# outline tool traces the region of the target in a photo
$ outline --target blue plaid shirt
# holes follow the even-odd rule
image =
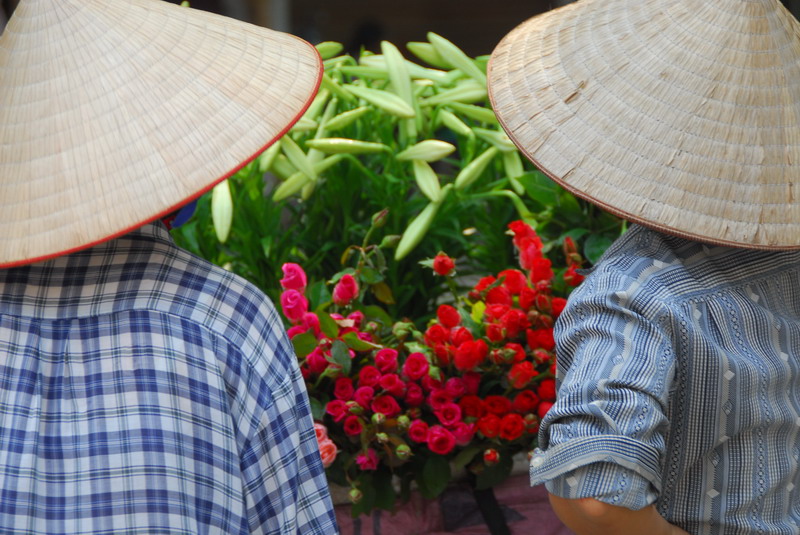
[[[749,534],[798,535],[800,529],[800,251],[775,252],[708,246],[633,226],[608,252],[585,282],[573,293],[557,324],[559,380],[558,400],[542,422],[539,451],[531,460],[532,484],[546,482],[549,492],[568,498],[594,497],[610,504],[637,509],[653,503],[666,519],[693,534],[720,535]]]
[[[153,224],[85,251],[33,265],[0,271],[0,533],[146,534],[257,533],[332,534],[337,528],[311,421],[306,391],[292,350],[274,308],[262,293],[236,276],[176,248],[163,225]]]

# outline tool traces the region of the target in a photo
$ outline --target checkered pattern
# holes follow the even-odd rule
[[[567,498],[594,497],[608,503],[637,510],[652,502],[666,519],[692,533],[714,535],[769,533],[800,534],[800,273],[800,251],[772,252],[706,246],[634,226],[609,251],[583,285],[576,290],[557,324],[559,383],[558,400],[541,424],[540,450],[531,460],[532,483],[547,482],[548,491]]]
[[[307,396],[293,352],[275,310],[262,293],[240,279],[177,248],[162,225],[150,225],[92,249],[39,264],[0,271],[0,533],[151,534],[337,533],[337,529],[311,422]]]

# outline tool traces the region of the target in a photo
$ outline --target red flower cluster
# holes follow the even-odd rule
[[[553,295],[554,272],[550,262],[542,253],[542,242],[530,226],[520,221],[510,224],[521,266],[481,279],[464,299],[437,307],[436,317],[422,333],[409,323],[396,323],[390,335],[356,309],[359,299],[358,273],[342,275],[332,293],[332,306],[339,307],[339,313],[311,312],[305,295],[306,279],[301,267],[293,264],[284,266],[282,310],[292,326],[288,331],[297,349],[303,375],[317,410],[315,417],[326,425],[329,437],[337,448],[327,448],[327,465],[333,452],[350,481],[357,481],[360,473],[390,468],[395,472],[411,458],[454,454],[471,445],[477,445],[471,464],[489,466],[533,446],[540,420],[555,400],[553,322],[565,305],[565,298]],[[441,253],[433,262],[435,272],[449,275],[454,267],[450,258]],[[570,257],[571,269],[581,265],[577,253]]]

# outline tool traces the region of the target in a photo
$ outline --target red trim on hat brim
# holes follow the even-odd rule
[[[322,59],[317,53],[318,63],[318,74],[312,95],[304,106],[282,131],[256,152],[226,174],[215,180],[203,189],[169,208],[136,224],[101,239],[76,247],[43,256],[15,261],[8,263],[0,263],[0,269],[11,268],[40,262],[67,255],[87,249],[119,237],[156,220],[163,218],[178,209],[208,192],[215,186],[234,175],[271,146],[287,133],[305,113],[312,103],[321,85],[324,69]]]

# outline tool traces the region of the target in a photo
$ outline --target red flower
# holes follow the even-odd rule
[[[481,292],[491,285],[496,282],[497,279],[493,276],[489,275],[491,276],[486,276],[481,278],[475,286],[474,289],[475,292]]]
[[[498,436],[500,432],[501,420],[496,414],[487,414],[479,419],[477,423],[477,429],[483,436],[490,439]]]
[[[558,317],[561,313],[567,304],[567,300],[563,298],[558,297],[554,297],[551,302],[552,309],[552,313],[554,317]]]
[[[515,440],[521,436],[525,430],[526,424],[522,417],[516,413],[511,413],[504,415],[501,422],[499,435],[503,439],[510,441]]]
[[[445,327],[437,323],[435,323],[427,329],[424,336],[425,342],[428,346],[433,347],[437,344],[443,344],[449,341],[449,332]]]
[[[489,321],[497,321],[507,314],[511,307],[506,304],[489,304],[486,308],[484,314],[485,318]]]
[[[483,402],[477,395],[469,394],[462,397],[459,401],[459,405],[461,408],[462,412],[465,417],[475,418],[479,418],[484,415],[485,411],[484,412]]]
[[[511,362],[515,363],[523,361],[525,358],[525,351],[522,345],[515,343],[507,343],[504,347],[504,351],[512,353]]]
[[[455,437],[450,431],[439,425],[430,426],[428,433],[428,438],[427,443],[430,450],[434,453],[442,455],[445,455],[451,452],[455,446]]]
[[[427,423],[422,420],[415,420],[411,422],[408,431],[408,435],[410,439],[414,441],[419,443],[423,443],[427,442],[428,437],[429,427]]]
[[[555,347],[555,343],[552,329],[544,329],[532,330],[528,329],[526,333],[527,342],[530,349],[543,349],[547,351],[552,351]]]
[[[390,395],[381,395],[376,397],[371,404],[371,410],[376,413],[381,413],[388,417],[392,417],[397,415],[402,411],[395,398]]]
[[[481,338],[475,341],[462,343],[456,350],[454,361],[455,367],[460,370],[470,370],[480,365],[488,354],[488,346]]]
[[[503,278],[503,285],[512,295],[519,295],[523,288],[528,287],[526,277],[521,271],[514,269],[507,269],[498,273],[498,279]]]
[[[474,338],[471,332],[467,328],[463,327],[459,327],[452,330],[451,329],[450,338],[453,346],[457,347],[464,342],[468,341],[472,341]]]
[[[284,315],[290,322],[295,323],[300,322],[308,311],[309,302],[298,290],[285,290],[280,297],[280,303]]]
[[[463,379],[459,377],[451,377],[445,382],[444,387],[445,391],[450,395],[453,400],[458,399],[466,393],[466,385]]]
[[[460,421],[462,416],[460,405],[452,402],[441,404],[441,406],[433,412],[442,425],[449,427],[454,425]]]
[[[361,470],[376,470],[378,467],[378,457],[376,452],[372,449],[368,449],[366,453],[361,453],[356,456],[356,463]]]
[[[436,255],[433,261],[433,269],[438,275],[445,276],[450,275],[454,269],[455,265],[454,260],[445,254],[441,253]]]
[[[286,263],[282,265],[282,270],[284,277],[279,281],[282,287],[286,290],[295,290],[303,294],[307,284],[307,277],[302,267],[295,263]]]
[[[467,394],[471,394],[476,395],[478,392],[482,376],[477,372],[466,372],[462,374],[462,378],[464,382]]]
[[[490,341],[495,343],[499,342],[505,338],[505,332],[502,325],[495,323],[491,323],[486,325],[486,336]]]
[[[340,306],[346,306],[358,295],[359,289],[355,278],[350,274],[344,274],[335,286],[332,295],[334,303]]]
[[[406,404],[410,407],[417,407],[423,404],[425,400],[425,396],[421,386],[416,383],[410,382],[406,386],[406,394],[404,400]]]
[[[536,260],[542,258],[541,245],[541,241],[539,241],[527,238],[523,238],[518,246],[519,254],[519,262],[521,267],[525,270],[531,270]]]
[[[382,376],[379,382],[380,387],[388,393],[397,398],[401,398],[405,395],[406,389],[406,383],[396,374],[387,374]]]
[[[517,394],[512,402],[512,408],[515,412],[523,414],[531,412],[538,406],[540,400],[536,394],[531,390],[524,390]]]
[[[343,426],[344,432],[349,436],[355,436],[360,435],[363,430],[363,425],[360,418],[355,415],[350,415],[345,418]]]
[[[514,235],[513,242],[515,246],[519,247],[522,240],[527,239],[539,242],[539,247],[541,247],[541,241],[532,227],[526,223],[520,220],[518,220],[508,224],[508,228],[512,231]]]
[[[435,410],[439,409],[446,404],[453,402],[453,399],[447,391],[443,388],[434,388],[431,392],[428,398],[428,404]]]
[[[521,389],[528,385],[532,379],[538,375],[538,371],[534,368],[533,363],[529,361],[515,363],[508,372],[508,378],[512,387],[516,389]]]
[[[511,293],[505,286],[498,286],[488,291],[486,298],[486,305],[505,305],[509,307],[513,305],[513,301]]]
[[[397,371],[398,367],[398,354],[397,350],[390,348],[382,348],[374,356],[375,364],[382,374],[391,373]]]
[[[408,378],[412,380],[417,380],[428,374],[430,367],[427,358],[423,353],[416,352],[409,355],[403,365],[403,374]]]
[[[483,403],[485,410],[489,413],[501,416],[507,414],[511,409],[511,402],[507,397],[498,395],[490,395],[485,398]]]
[[[530,269],[531,273],[530,277],[532,282],[535,284],[541,281],[550,281],[553,277],[552,264],[550,260],[541,256],[540,258],[533,259]]]
[[[461,317],[457,309],[449,305],[443,304],[438,307],[437,312],[437,318],[440,324],[447,328],[452,328],[458,326],[461,321]]]
[[[572,286],[577,286],[583,281],[585,277],[577,272],[578,265],[573,264],[568,266],[567,270],[564,273],[563,278],[567,285]]]
[[[544,401],[539,404],[539,405],[537,409],[537,414],[541,420],[542,420],[553,405],[553,403],[548,401]]]
[[[449,344],[438,343],[433,346],[434,356],[435,354],[436,358],[437,363],[441,366],[448,366],[452,362],[454,350],[453,346]]]
[[[378,385],[380,380],[381,374],[379,370],[375,367],[370,365],[365,365],[359,372],[359,386],[365,386],[374,387]]]
[[[550,402],[554,401],[556,398],[556,387],[554,379],[546,379],[541,381],[537,390],[537,394],[542,400]]]
[[[330,415],[335,422],[341,422],[348,414],[348,410],[347,406],[345,402],[341,400],[333,400],[328,402],[326,406],[326,413]]]
[[[355,390],[353,397],[354,401],[363,408],[368,408],[370,405],[374,397],[374,389],[369,386],[361,386]]]
[[[348,377],[341,377],[337,378],[334,384],[334,397],[339,400],[348,401],[353,399],[354,392],[354,388],[352,383],[352,379]]]
[[[536,292],[532,288],[526,287],[521,291],[518,299],[519,305],[523,310],[528,310],[535,304]]]
[[[507,338],[512,339],[517,338],[522,330],[530,326],[530,323],[525,313],[518,309],[511,309],[500,319]]]
[[[320,374],[326,370],[329,364],[329,363],[325,356],[324,350],[317,346],[305,359],[311,373],[316,374]]]
[[[500,455],[498,451],[493,448],[489,448],[484,451],[483,456],[484,463],[488,466],[496,465],[500,460]]]

